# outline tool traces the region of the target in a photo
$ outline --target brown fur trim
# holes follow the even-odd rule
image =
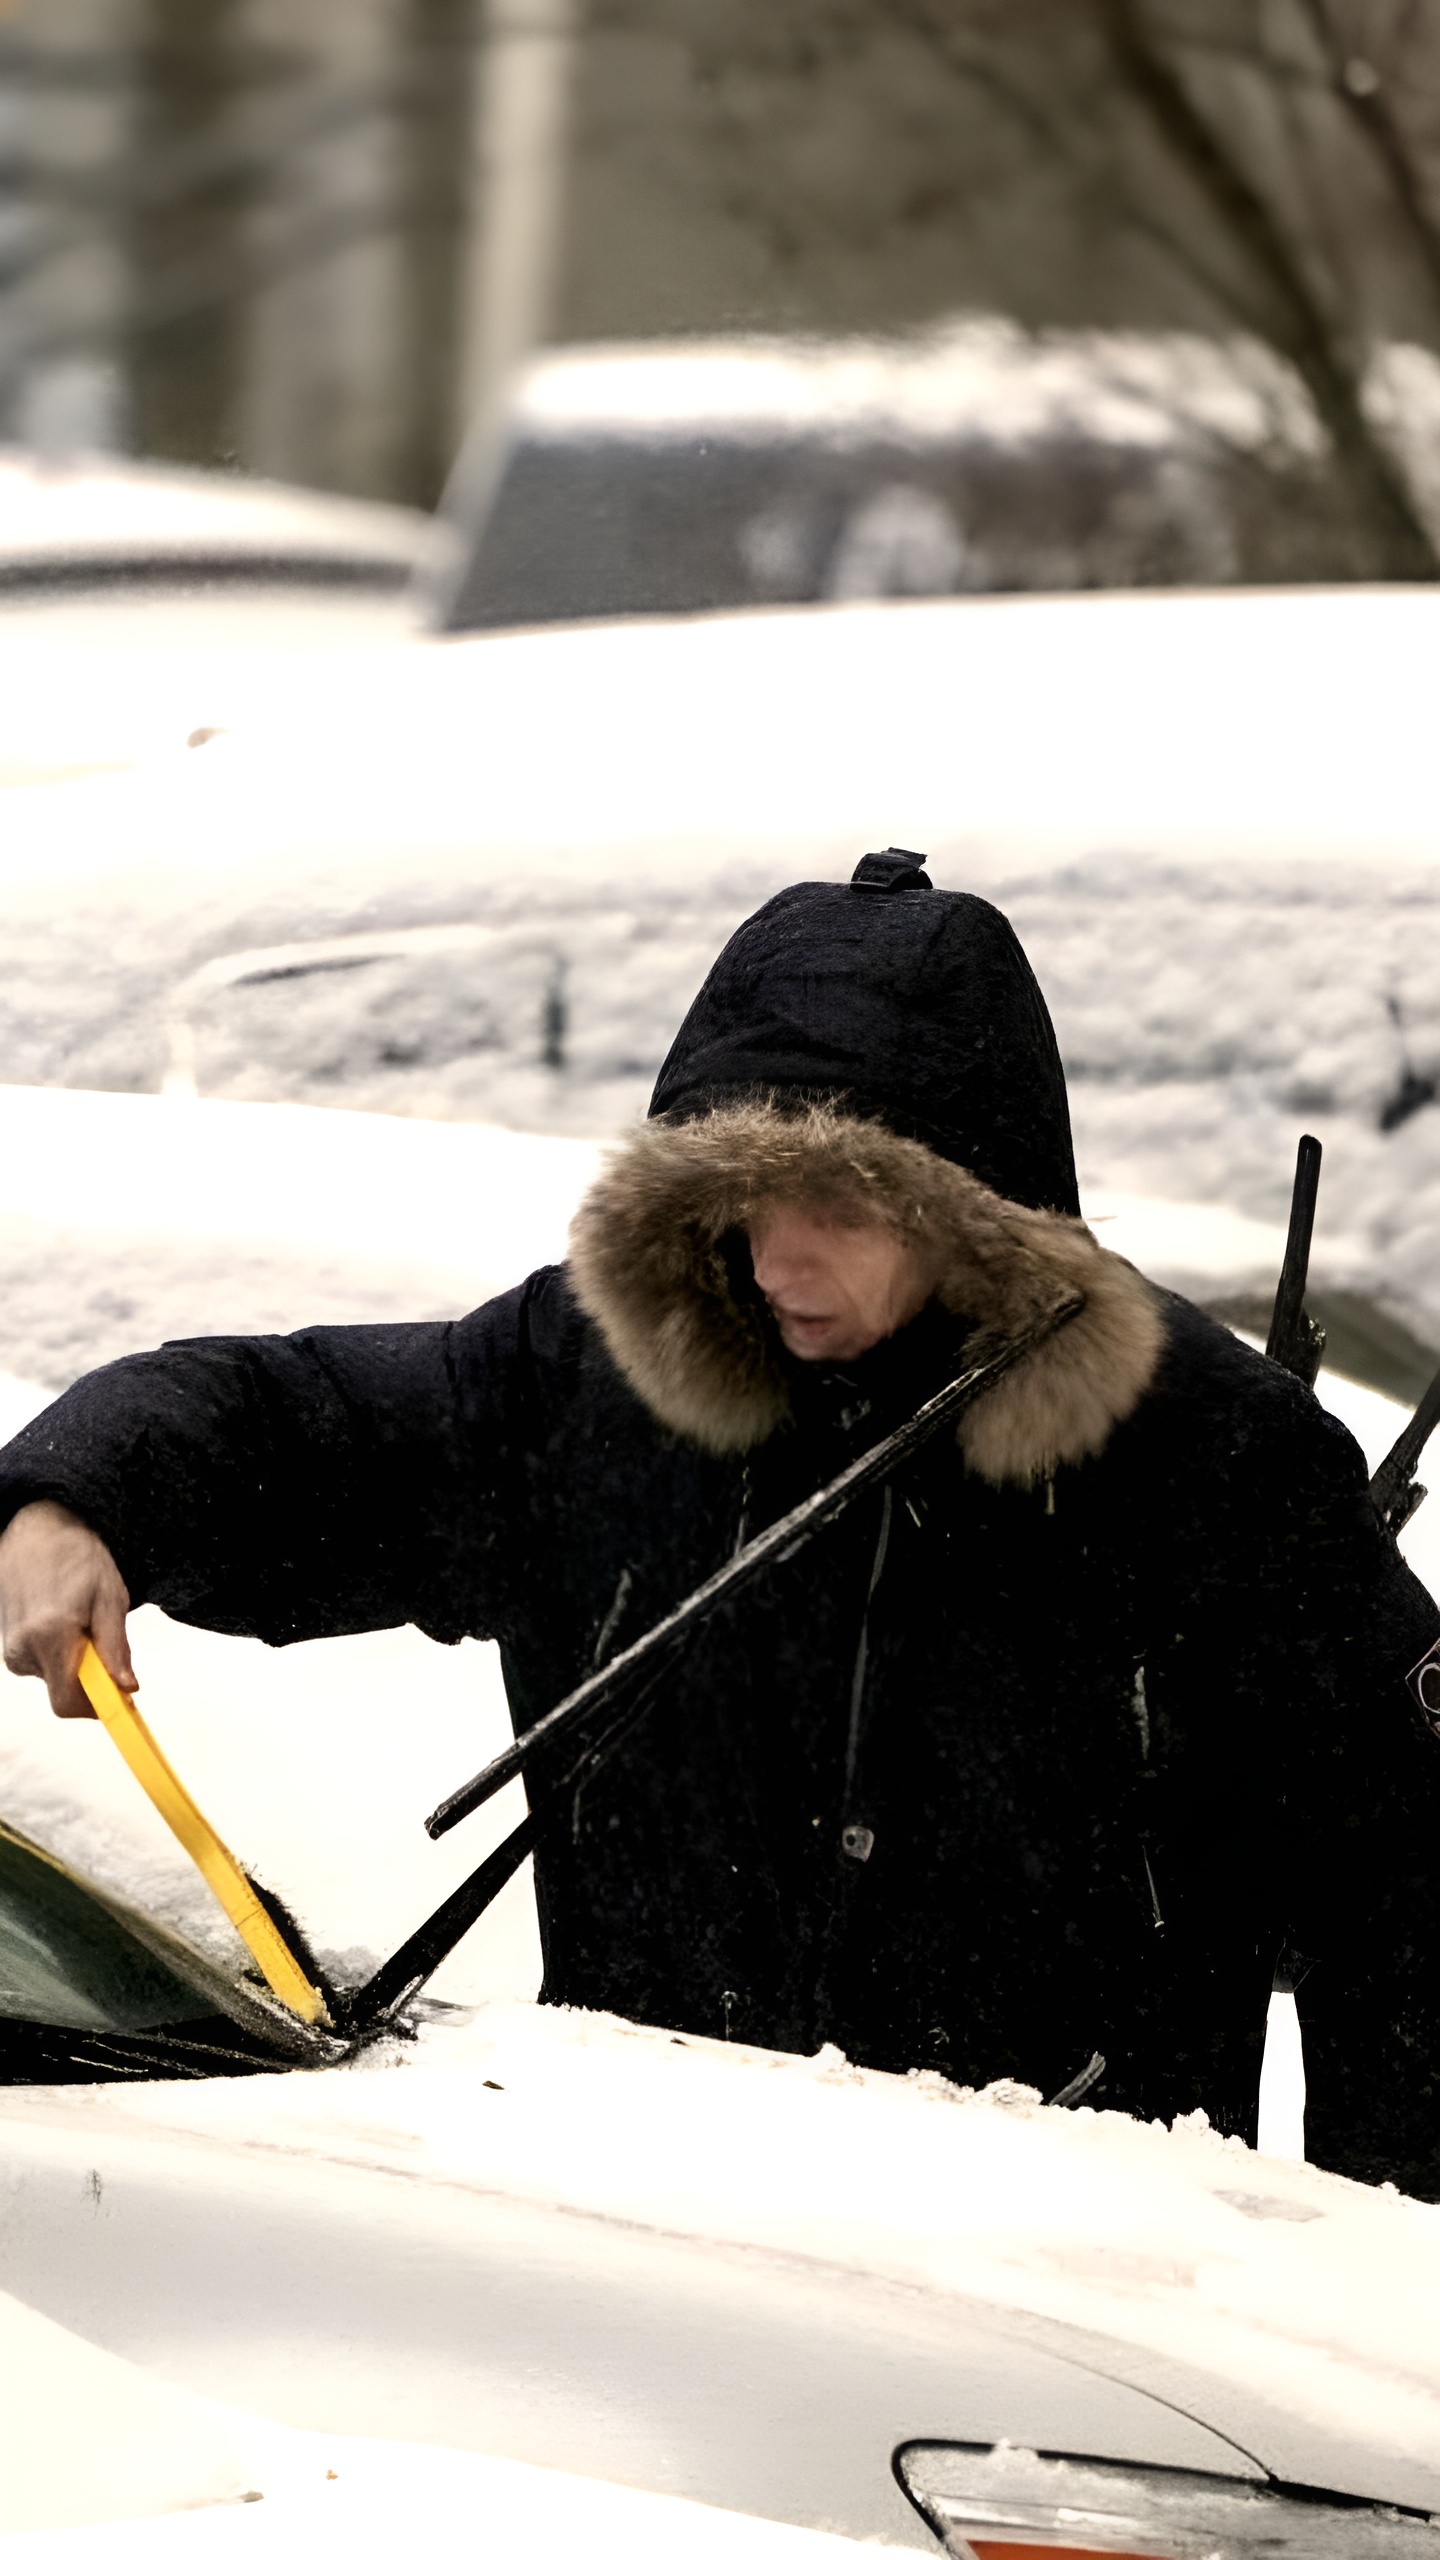
[[[1150,1387],[1162,1342],[1162,1322],[1154,1292],[1132,1266],[1101,1248],[1082,1221],[1014,1205],[922,1145],[823,1104],[792,1114],[759,1100],[679,1123],[651,1121],[620,1147],[582,1204],[570,1232],[570,1274],[579,1301],[599,1326],[613,1358],[642,1399],[665,1425],[717,1454],[743,1451],[768,1437],[791,1410],[777,1336],[767,1309],[732,1276],[749,1268],[741,1230],[765,1207],[783,1201],[809,1204],[867,1223],[883,1223],[932,1253],[941,1304],[997,1333],[1014,1334],[1078,1291],[1084,1303],[1076,1316],[990,1390],[960,1423],[966,1464],[990,1482],[1027,1485],[1097,1453]]]

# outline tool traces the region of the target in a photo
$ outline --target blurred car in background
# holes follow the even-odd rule
[[[1287,371],[1259,344],[1152,332],[1025,331],[996,319],[961,322],[903,340],[743,338],[569,348],[534,360],[517,389],[499,472],[456,470],[450,506],[469,556],[448,588],[446,619],[452,629],[887,596],[1276,582],[1351,574],[1343,539],[1328,538],[1314,427]]]
[[[313,662],[405,636],[419,626],[416,584],[444,574],[455,555],[451,529],[416,510],[108,454],[39,452],[0,446],[0,790],[121,772],[172,737],[176,689],[203,704],[180,738],[251,715],[288,696]]]
[[[132,591],[226,583],[237,589],[282,584],[391,591],[434,567],[447,549],[446,529],[419,511],[217,473],[105,454],[43,454],[13,446],[0,449],[0,600],[122,588]]]

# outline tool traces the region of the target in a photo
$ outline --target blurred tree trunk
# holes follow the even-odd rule
[[[241,266],[250,190],[248,173],[229,165],[222,147],[239,82],[236,55],[238,0],[145,0],[136,49],[140,99],[137,158],[130,185],[132,254],[143,313],[146,285],[158,276],[171,282],[185,272],[220,276]],[[240,308],[229,294],[205,296],[203,288],[189,308],[182,292],[175,317],[157,310],[146,325],[132,328],[130,367],[133,430],[140,451],[203,465],[234,464],[244,343]]]

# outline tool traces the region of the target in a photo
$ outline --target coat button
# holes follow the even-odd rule
[[[841,1846],[844,1853],[860,1863],[869,1860],[874,1844],[874,1832],[863,1824],[853,1823],[844,1827],[841,1836]]]

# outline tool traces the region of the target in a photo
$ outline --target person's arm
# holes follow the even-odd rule
[[[195,1624],[281,1643],[414,1621],[442,1640],[489,1632],[505,1608],[509,1468],[522,1389],[516,1377],[527,1291],[517,1291],[456,1324],[323,1328],[284,1338],[203,1338],[116,1363],[81,1380],[0,1453],[0,1599],[9,1667],[46,1678],[57,1713],[87,1713],[74,1673],[87,1634],[121,1685],[134,1684],[124,1643],[124,1610],[149,1600]]]
[[[1281,1830],[1270,1846],[1277,1889],[1300,1947],[1329,1966],[1350,1969],[1375,1950],[1384,1897],[1376,1887],[1398,1850],[1398,1826],[1420,1820],[1429,1833],[1440,1923],[1440,1753],[1408,1689],[1406,1675],[1440,1633],[1440,1608],[1411,1571],[1375,1513],[1361,1451],[1345,1428],[1303,1391],[1276,1377],[1278,1411],[1255,1402],[1232,1428],[1231,1499],[1222,1503],[1223,1527],[1196,1582],[1188,1629],[1189,1682],[1203,1687],[1207,1720],[1228,1735],[1230,1783],[1281,1810]]]

